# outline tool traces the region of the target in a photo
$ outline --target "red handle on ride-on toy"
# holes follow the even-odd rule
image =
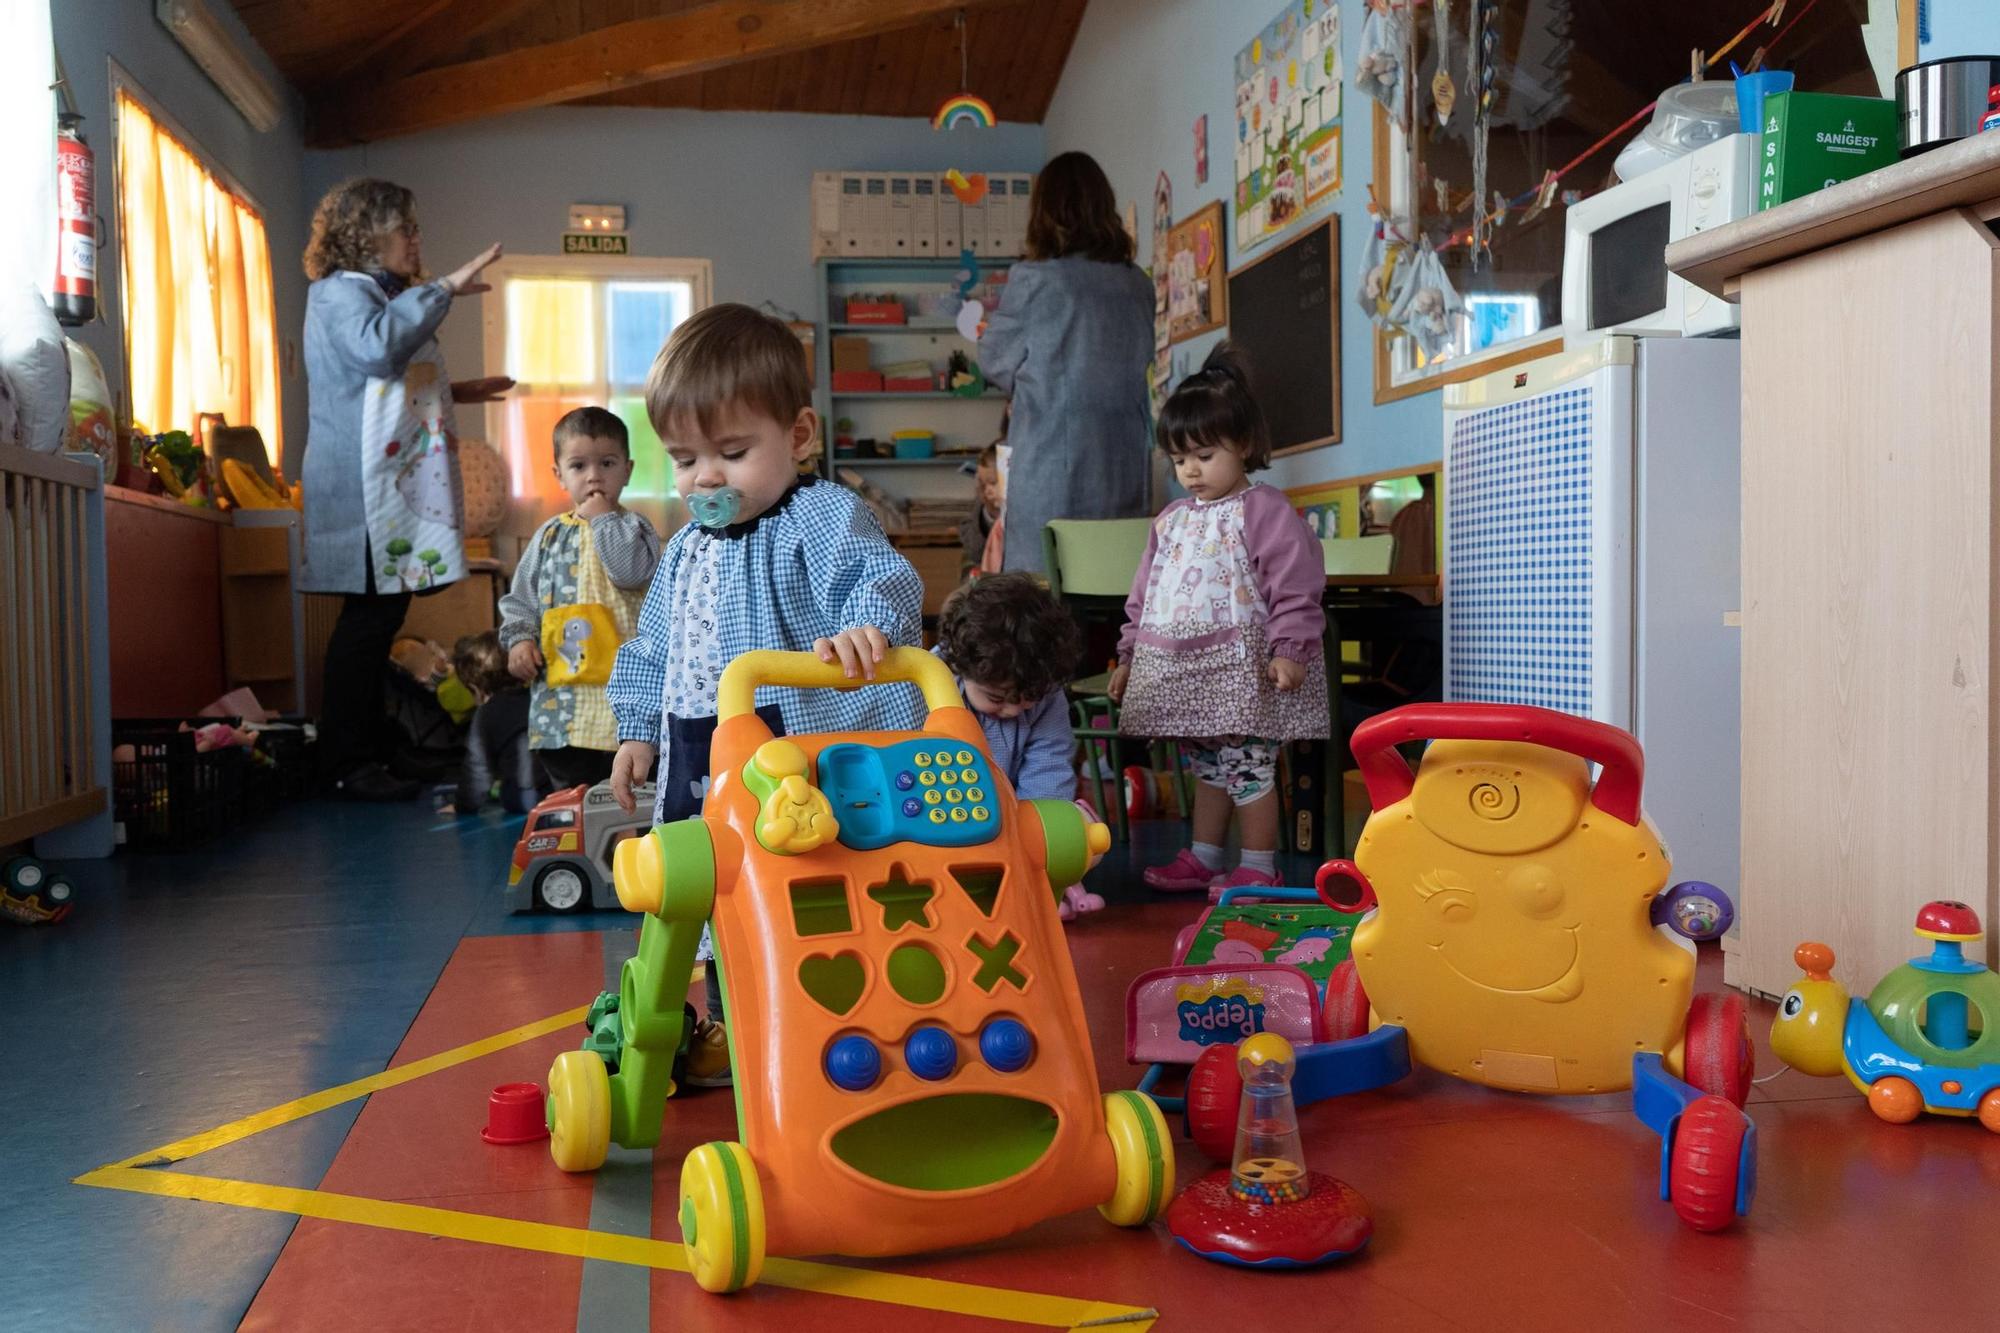
[[[1644,757],[1636,739],[1620,728],[1567,714],[1531,706],[1469,703],[1428,703],[1403,706],[1373,717],[1355,728],[1350,746],[1366,783],[1372,808],[1381,811],[1410,795],[1415,777],[1395,747],[1412,741],[1447,740],[1521,741],[1569,753],[1603,766],[1590,801],[1601,812],[1632,826],[1639,822]]]

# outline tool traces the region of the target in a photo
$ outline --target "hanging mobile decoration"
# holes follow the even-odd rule
[[[1495,0],[1470,0],[1468,35],[1468,94],[1472,99],[1473,113],[1472,136],[1473,196],[1476,202],[1488,196],[1488,146],[1495,85],[1494,60],[1499,36],[1493,22]],[[1471,267],[1476,272],[1490,255],[1492,221],[1484,211],[1475,204],[1470,253]]]
[[[989,103],[969,91],[968,58],[965,14],[962,9],[956,14],[955,25],[958,39],[961,67],[960,92],[946,100],[933,115],[933,130],[955,129],[963,125],[979,128],[992,128],[997,121]]]
[[[1457,88],[1449,72],[1449,16],[1450,0],[1432,0],[1436,70],[1431,81],[1431,88],[1436,114],[1434,136],[1440,133],[1449,121],[1456,102]]]

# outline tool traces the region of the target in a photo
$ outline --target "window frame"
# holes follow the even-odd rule
[[[95,156],[101,166],[108,155],[112,185],[109,231],[117,246],[114,260],[101,250],[97,257],[97,284],[101,311],[108,302],[108,285],[115,282],[117,295],[119,366],[117,375],[125,411],[130,413],[133,400],[130,347],[131,323],[130,295],[123,282],[125,201],[118,106],[121,94],[139,105],[161,130],[177,141],[221,187],[254,214],[264,229],[266,256],[271,259],[272,215],[256,194],[245,187],[235,175],[115,58],[107,58],[106,149]],[[277,359],[275,398],[277,439],[266,441],[266,453],[275,469],[287,455],[288,442],[285,438],[285,385],[288,341],[281,336],[277,312],[278,290],[275,263],[266,278],[272,293],[272,346]],[[186,427],[192,433],[195,422]]]
[[[686,282],[691,290],[689,309],[690,317],[713,303],[713,264],[708,258],[584,255],[508,255],[494,262],[481,277],[494,288],[482,301],[483,376],[506,376],[508,319],[505,285],[509,279],[588,279],[600,282]],[[504,442],[508,402],[504,399],[483,405],[483,438],[493,442],[505,460]],[[509,495],[510,510],[519,503],[521,497]]]

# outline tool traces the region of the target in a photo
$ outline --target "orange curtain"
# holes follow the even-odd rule
[[[219,412],[232,424],[257,426],[271,461],[282,457],[282,426],[270,257],[262,217],[218,182],[185,147],[164,130],[139,103],[120,92],[117,105],[118,209],[122,261],[125,340],[135,422],[148,431],[193,430],[198,413]]]

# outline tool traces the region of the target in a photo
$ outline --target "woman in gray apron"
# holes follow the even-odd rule
[[[1026,235],[1027,259],[1012,266],[998,307],[978,341],[979,363],[989,382],[1012,395],[1006,477],[1004,566],[1008,570],[1043,571],[1043,526],[1049,519],[1145,516],[1151,447],[1147,368],[1153,356],[1153,286],[1133,261],[1134,245],[1119,220],[1111,187],[1097,162],[1082,152],[1067,152],[1049,161],[1035,180]]]
[[[333,187],[317,207],[303,265],[310,280],[303,349],[309,387],[309,432],[302,470],[305,531],[304,591],[344,594],[342,609],[327,646],[319,744],[323,777],[336,795],[361,800],[408,799],[419,785],[393,776],[377,761],[387,655],[414,593],[440,588],[464,576],[462,495],[452,404],[491,401],[513,384],[505,377],[451,384],[434,336],[456,297],[489,290],[477,276],[501,254],[497,244],[442,278],[422,282],[421,236],[410,191],[387,182],[358,178]]]

